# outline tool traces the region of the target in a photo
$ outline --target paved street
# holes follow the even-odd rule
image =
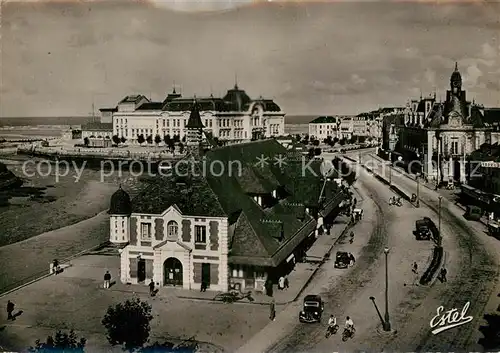
[[[422,308],[409,317],[409,322],[415,322],[422,317],[432,318],[435,314],[436,305],[442,305],[449,309],[456,308],[461,309],[467,301],[471,302],[468,314],[474,317],[474,322],[443,332],[438,335],[427,334],[420,341],[416,348],[425,351],[441,350],[446,351],[457,349],[464,350],[472,350],[477,349],[476,342],[482,336],[477,329],[483,323],[482,318],[487,304],[490,298],[496,296],[495,288],[498,277],[498,262],[499,246],[498,241],[485,235],[483,225],[479,223],[466,221],[463,217],[463,210],[443,197],[441,210],[443,237],[443,245],[447,254],[451,254],[446,265],[449,276],[449,281],[446,286],[437,286],[440,290],[433,291],[432,295],[427,298]],[[438,208],[438,194],[434,191],[421,186],[420,191],[421,202],[437,212]],[[393,173],[392,181],[403,189],[416,193],[416,182],[398,173]],[[362,153],[362,164],[372,160],[371,156]],[[378,173],[383,173],[382,164],[376,163]],[[397,339],[396,342],[410,342],[406,339]],[[405,333],[409,333],[411,326]]]
[[[411,263],[417,262],[421,273],[429,263],[433,244],[427,241],[416,241],[412,233],[414,222],[417,218],[430,215],[431,211],[424,208],[417,210],[408,205],[404,207],[391,209],[386,202],[392,194],[372,177],[365,173],[359,177],[356,187],[364,199],[362,207],[365,213],[365,219],[355,227],[355,240],[353,244],[346,243],[340,244],[339,248],[353,253],[357,259],[355,266],[347,270],[333,269],[333,259],[323,267],[304,294],[320,293],[326,301],[323,324],[299,324],[297,318],[301,303],[290,306],[278,316],[277,321],[266,329],[266,336],[253,339],[238,352],[299,352],[306,351],[323,352],[383,349],[392,337],[379,337],[377,330],[380,325],[380,320],[369,297],[373,295],[380,310],[384,310],[385,266],[384,247],[388,246],[392,250],[389,255],[390,293],[389,309],[392,315],[393,327],[398,330],[404,325],[408,311],[413,311],[416,304],[430,289],[412,286],[417,277],[411,271]],[[340,332],[327,340],[324,336],[327,318],[330,314],[334,314],[342,326],[347,315],[351,316],[357,327],[356,337],[353,341],[342,342]],[[266,345],[262,342],[268,337],[274,338],[275,344]],[[429,322],[424,320],[419,323],[419,327],[426,329]]]

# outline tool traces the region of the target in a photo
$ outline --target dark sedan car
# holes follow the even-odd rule
[[[311,323],[320,322],[321,318],[324,308],[324,303],[319,295],[307,295],[304,299],[303,306],[303,310],[299,314],[299,321],[302,323]]]
[[[348,268],[350,261],[349,254],[346,252],[337,252],[336,255],[335,263],[334,264],[334,268],[338,268],[343,269]]]

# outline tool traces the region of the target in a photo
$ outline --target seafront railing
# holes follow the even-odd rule
[[[35,156],[58,158],[77,158],[81,159],[90,158],[109,159],[132,160],[140,160],[159,161],[167,159],[180,159],[182,158],[187,154],[167,151],[156,152],[148,151],[141,152],[104,149],[88,149],[84,148],[66,149],[53,147],[27,146],[19,146],[17,150],[19,154],[27,154]]]

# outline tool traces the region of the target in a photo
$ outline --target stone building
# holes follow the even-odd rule
[[[321,229],[321,225],[333,221],[346,194],[335,184],[334,177],[326,179],[321,177],[319,161],[304,164],[301,154],[286,148],[273,139],[215,148],[205,152],[198,146],[204,125],[196,102],[186,125],[188,156],[176,165],[171,175],[157,176],[144,191],[132,200],[121,188],[111,197],[110,218],[110,242],[125,245],[121,253],[121,281],[125,283],[143,283],[147,285],[152,278],[158,286],[174,286],[199,290],[202,282],[208,284],[208,289],[224,291],[233,288],[262,290],[264,283],[290,271],[297,257],[301,255],[306,244],[310,244]]]
[[[466,100],[466,91],[462,89],[462,78],[457,63],[450,79],[450,88],[446,93],[446,101],[438,102],[435,94],[419,100],[412,100],[405,109],[403,121],[397,127],[399,137],[395,150],[401,153],[406,161],[420,160],[422,167],[421,171],[428,179],[453,182],[466,182],[466,160],[468,155],[482,144],[491,140],[492,120],[497,119],[491,115],[488,108]]]
[[[129,143],[137,142],[138,135],[142,135],[146,138],[150,135],[153,139],[157,136],[163,139],[167,135],[171,137],[177,136],[181,139],[185,138],[188,129],[186,125],[195,98],[198,102],[201,120],[204,126],[204,130],[220,140],[230,143],[246,142],[265,137],[272,137],[285,135],[284,128],[285,112],[271,99],[258,98],[253,100],[236,84],[233,88],[228,90],[224,97],[218,98],[212,95],[208,97],[184,97],[174,89],[162,102],[154,102],[142,95],[127,96],[118,103],[117,107],[101,109],[102,119],[109,121],[111,116],[113,127],[113,135],[126,138]]]

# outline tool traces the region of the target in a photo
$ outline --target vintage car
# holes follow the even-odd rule
[[[432,236],[432,232],[431,231],[429,222],[425,219],[420,219],[415,222],[415,226],[416,228],[415,232],[415,236],[417,240],[430,240]]]
[[[473,205],[468,205],[465,212],[464,217],[468,220],[480,221],[482,214],[483,213],[481,208]]]
[[[353,220],[356,222],[362,219],[363,214],[363,210],[358,208],[355,208],[353,211]]]
[[[334,268],[339,268],[343,269],[348,267],[350,262],[349,254],[346,252],[337,252],[336,255],[334,266]]]
[[[488,225],[488,230],[490,235],[498,239],[500,239],[500,226],[498,223],[494,222],[490,222]]]
[[[324,308],[324,303],[319,295],[307,295],[304,299],[303,304],[303,308],[299,315],[299,321],[302,323],[313,323],[320,322],[321,318]]]

